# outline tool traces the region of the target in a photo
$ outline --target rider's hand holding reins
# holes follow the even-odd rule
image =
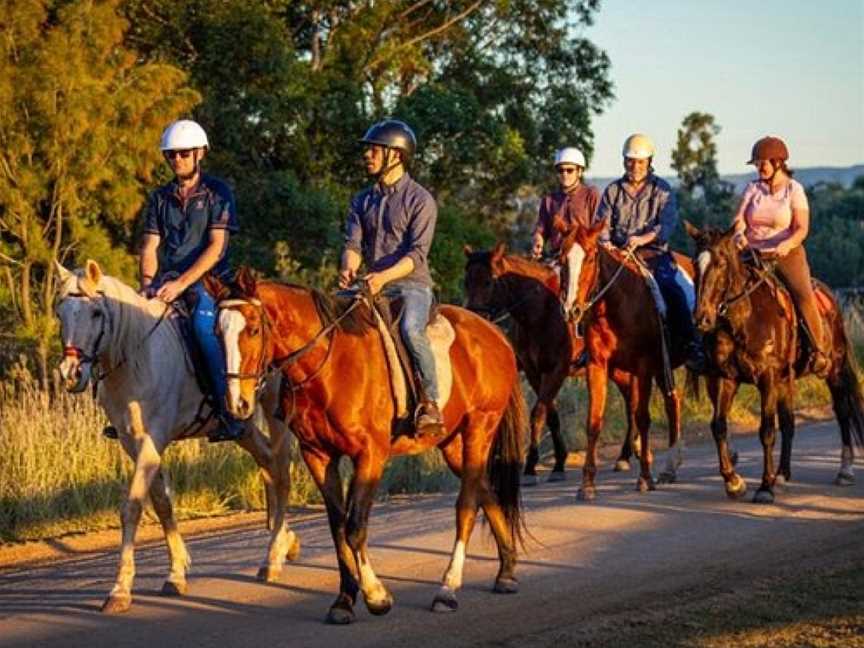
[[[183,293],[186,287],[178,280],[172,280],[166,282],[161,286],[155,296],[166,303],[173,303]]]

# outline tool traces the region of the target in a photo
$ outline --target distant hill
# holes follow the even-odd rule
[[[838,183],[847,188],[851,186],[855,179],[860,176],[864,176],[864,163],[847,167],[822,167],[794,168],[794,177],[806,187],[822,182],[831,183]],[[748,182],[756,178],[755,173],[751,171],[749,173],[722,175],[721,178],[735,185],[736,193],[740,193]],[[592,184],[601,189],[619,177],[593,177],[589,175],[586,179],[587,183]],[[676,176],[664,176],[673,186],[677,184],[678,180]]]

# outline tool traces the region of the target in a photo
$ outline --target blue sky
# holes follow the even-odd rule
[[[790,149],[792,167],[845,166],[864,162],[864,0],[761,0],[757,2],[693,0],[653,0],[649,2],[603,0],[594,25],[583,33],[610,56],[616,97],[611,107],[594,121],[595,151],[588,176],[614,176],[621,172],[620,146],[629,132],[642,131],[653,137],[659,149],[654,165],[662,175],[675,175],[669,166],[676,133],[685,115],[693,111],[712,113],[722,129],[717,141],[720,173],[742,173],[753,167],[745,167],[753,141],[766,134],[783,136]]]

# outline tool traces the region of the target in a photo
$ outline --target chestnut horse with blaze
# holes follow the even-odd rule
[[[481,506],[498,546],[500,566],[493,591],[510,594],[519,588],[514,574],[517,550],[523,527],[519,496],[519,478],[526,411],[511,346],[499,329],[475,314],[455,306],[441,306],[439,313],[451,323],[456,335],[450,350],[453,378],[451,394],[443,410],[446,437],[394,436],[397,412],[390,386],[389,371],[381,340],[365,301],[355,302],[351,313],[336,315],[331,298],[304,287],[255,280],[248,271],[239,272],[232,294],[216,288],[220,303],[219,327],[225,348],[229,381],[228,408],[238,418],[250,417],[255,405],[257,384],[268,368],[280,369],[283,379],[282,407],[299,442],[301,453],[324,498],[340,571],[340,591],[326,618],[331,623],[351,623],[358,592],[362,592],[367,609],[374,614],[388,613],[394,600],[372,569],[367,542],[368,523],[375,493],[389,456],[420,453],[437,445],[450,469],[462,480],[456,506],[456,538],[449,564],[433,602],[434,611],[451,611],[457,608],[456,590],[461,586],[467,545]],[[337,466],[343,455],[351,459],[354,469],[346,498]]]
[[[669,431],[669,448],[665,467],[660,476],[660,482],[675,482],[682,459],[681,440],[681,397],[677,389],[664,390],[664,361],[662,351],[662,331],[653,295],[636,261],[623,251],[599,244],[603,221],[588,227],[578,226],[562,244],[562,258],[575,246],[579,247],[581,260],[575,270],[579,277],[575,308],[576,318],[583,321],[585,342],[588,353],[586,375],[589,398],[587,422],[587,448],[579,499],[590,500],[596,496],[597,444],[603,424],[607,394],[607,384],[610,377],[624,394],[629,392],[628,426],[638,431],[640,440],[640,473],[636,489],[645,492],[656,488],[652,472],[653,457],[649,437],[650,420],[649,407],[653,381],[661,385]],[[684,351],[673,344],[669,350],[671,369],[684,363]],[[675,254],[675,260],[692,274],[692,263],[686,256]]]

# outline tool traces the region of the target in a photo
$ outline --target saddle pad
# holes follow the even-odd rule
[[[817,307],[820,315],[825,316],[833,311],[834,307],[832,298],[828,293],[827,295],[823,286],[814,283],[814,292],[816,297]]]
[[[449,350],[455,338],[455,332],[449,321],[438,312],[426,329],[435,361],[439,393],[438,406],[443,411],[452,390],[452,367],[449,354]],[[373,309],[378,329],[381,337],[388,366],[392,392],[396,411],[396,418],[405,418],[409,415],[407,403],[408,399],[407,378],[398,357],[394,341],[386,324],[376,309]]]

